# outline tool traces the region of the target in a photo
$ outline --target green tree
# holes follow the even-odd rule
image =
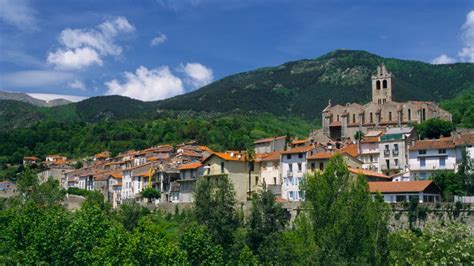
[[[131,231],[137,226],[140,219],[141,218],[149,214],[150,212],[148,209],[135,202],[130,202],[132,203],[127,203],[121,204],[119,208],[114,214],[115,219],[121,223],[126,230]]]
[[[350,176],[346,165],[340,155],[336,155],[330,161],[324,172],[308,177],[306,188],[306,204],[308,208],[313,226],[314,238],[321,251],[320,263],[362,263],[381,264],[387,255],[387,233],[388,210],[386,205],[380,197],[375,200],[369,195],[367,182],[365,177],[359,175],[354,181]]]
[[[221,246],[213,242],[213,240],[206,227],[195,224],[191,224],[190,226],[186,228],[182,235],[181,234],[179,245],[181,250],[186,251],[188,262],[192,265],[216,265],[223,264],[223,250]]]
[[[194,196],[195,198],[195,215],[198,222],[203,225],[207,226],[214,240],[226,250],[233,243],[233,233],[238,226],[238,220],[235,205],[236,202],[234,188],[227,175],[221,175],[221,176],[209,178],[203,178],[197,182]]]
[[[153,188],[146,188],[140,193],[143,198],[147,198],[150,203],[153,199],[159,199],[161,197],[161,193],[157,190]]]
[[[454,195],[463,195],[463,186],[461,178],[463,176],[459,173],[455,173],[451,171],[436,171],[431,178],[436,185],[440,188],[442,197],[444,201],[454,201]]]
[[[418,135],[421,139],[427,138],[430,139],[434,139],[442,137],[440,136],[446,137],[450,136],[451,132],[455,130],[455,126],[452,122],[435,118],[434,119],[430,119],[423,122],[415,125],[415,128]]]
[[[254,194],[252,198],[252,209],[247,226],[249,231],[248,238],[249,246],[256,252],[262,244],[267,238],[275,236],[273,234],[283,231],[288,222],[288,215],[285,209],[282,208],[282,205],[276,202],[274,194],[270,191],[265,189],[261,192]]]

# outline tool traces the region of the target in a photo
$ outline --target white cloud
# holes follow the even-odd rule
[[[4,90],[10,88],[22,88],[43,87],[47,87],[61,85],[68,81],[74,79],[74,75],[72,73],[57,71],[29,70],[31,71],[22,71],[4,74],[1,76],[1,80],[2,88],[0,88]]]
[[[150,46],[154,47],[152,46],[157,46],[163,43],[167,40],[167,36],[163,34],[160,33],[160,34],[151,40],[150,45]]]
[[[179,70],[183,72],[187,75],[186,80],[186,82],[191,84],[194,88],[198,88],[206,85],[213,81],[214,77],[213,74],[213,70],[199,63],[187,63],[184,65],[179,66]]]
[[[445,54],[443,54],[437,57],[438,58],[433,59],[431,63],[434,64],[451,64],[456,62],[456,59],[450,57]]]
[[[122,54],[122,48],[115,43],[116,38],[119,34],[132,32],[136,29],[123,17],[119,17],[104,22],[93,29],[72,29],[68,28],[63,30],[59,36],[58,40],[63,47],[58,49],[54,52],[48,54],[47,62],[54,65],[60,69],[78,69],[90,66],[95,64],[102,65],[103,61],[103,57],[110,55],[116,56]]]
[[[25,93],[32,97],[43,100],[48,101],[56,99],[65,99],[73,102],[77,102],[88,98],[88,97],[72,95],[55,94],[43,93]]]
[[[107,94],[109,95],[113,95],[117,94],[145,101],[150,101],[163,99],[184,93],[185,92],[182,80],[171,73],[169,67],[164,66],[154,69],[148,69],[144,66],[140,66],[135,73],[126,72],[124,73],[125,81],[121,82],[115,79],[105,83],[108,89]]]
[[[35,10],[32,9],[29,4],[26,0],[0,0],[0,16],[1,20],[22,30],[37,30],[37,20],[35,17]]]
[[[82,90],[82,91],[86,90],[85,84],[81,81],[76,79],[76,80],[73,81],[68,83],[68,86],[75,89]]]
[[[88,47],[83,48],[69,49],[61,49],[49,54],[47,59],[48,63],[54,64],[59,69],[79,69],[95,64],[102,65],[103,63],[99,55],[95,50]]]
[[[467,14],[465,23],[462,27],[463,32],[462,34],[462,38],[464,45],[464,46],[461,51],[458,52],[458,55],[463,61],[474,62],[474,9]]]

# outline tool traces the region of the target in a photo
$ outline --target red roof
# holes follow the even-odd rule
[[[431,180],[423,180],[421,181],[411,181],[389,182],[368,182],[370,192],[373,193],[379,192],[384,193],[390,193],[413,192],[421,192],[426,190],[429,186],[433,184]]]
[[[314,154],[308,157],[307,159],[309,160],[324,159],[328,159],[332,158],[333,155],[334,157],[334,153],[326,152],[321,152]]]
[[[452,138],[441,138],[443,139],[426,140],[422,140],[416,141],[416,142],[411,148],[410,146],[410,150],[416,150],[437,149],[445,149],[454,148],[455,146],[454,142]]]
[[[244,161],[246,160],[246,156],[245,155],[237,154],[233,156],[227,153],[214,152],[213,155],[215,155],[222,159],[229,161]],[[211,158],[209,157],[205,159],[208,160],[206,159]],[[240,155],[240,159],[239,157],[238,155]]]
[[[28,157],[24,157],[23,160],[27,160],[36,161],[38,160],[38,158],[34,156],[26,156]]]
[[[310,151],[315,148],[313,145],[307,145],[309,146],[304,146],[296,147],[286,151],[282,151],[281,153],[283,154],[287,154],[304,153]]]
[[[376,172],[368,170],[362,169],[356,169],[349,167],[348,169],[351,173],[356,174],[358,174],[363,175],[367,177],[374,177],[387,179],[391,179],[389,176]]]
[[[342,151],[348,154],[353,157],[357,157],[358,155],[358,149],[357,144],[350,144],[348,145],[342,149]]]
[[[287,137],[285,136],[279,136],[277,137],[272,137],[260,139],[254,141],[254,144],[265,143],[267,143],[275,140],[284,139]]]
[[[271,153],[265,154],[267,155],[260,160],[264,161],[275,161],[280,160],[281,152],[282,151],[276,151]]]
[[[202,163],[200,162],[192,162],[194,163],[184,164],[178,167],[178,170],[185,170],[194,169],[198,168],[202,166]]]
[[[112,173],[109,175],[116,179],[122,179],[123,175],[122,177],[122,174],[118,173]]]
[[[299,144],[303,144],[309,142],[309,141],[308,139],[305,139],[301,140],[294,140],[290,143],[294,145]]]
[[[455,140],[455,144],[458,146],[473,145],[474,143],[474,133],[465,133],[467,134],[462,134],[457,138]]]

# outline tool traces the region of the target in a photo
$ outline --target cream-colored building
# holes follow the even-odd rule
[[[202,162],[204,169],[204,177],[212,178],[213,177],[218,178],[223,175],[227,175],[234,187],[237,202],[244,202],[255,192],[261,188],[260,173],[260,163],[250,163],[246,155],[235,152],[220,153],[216,152]]]
[[[331,100],[322,113],[322,126],[324,134],[334,139],[340,139],[353,138],[357,131],[367,132],[368,129],[394,127],[416,123],[420,123],[428,119],[437,118],[451,121],[451,114],[445,110],[441,109],[436,103],[427,101],[410,101],[401,103],[393,101],[392,94],[392,83],[395,76],[388,71],[382,63],[377,69],[377,73],[372,76],[372,101],[366,104],[362,105],[355,103],[348,103],[345,105],[331,105]]]

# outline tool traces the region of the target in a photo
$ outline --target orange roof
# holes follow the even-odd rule
[[[97,154],[96,153],[95,158],[108,158],[108,153],[106,152],[102,152]]]
[[[416,141],[414,145],[409,149],[411,150],[416,150],[435,149],[439,149],[454,148],[455,146],[454,141],[450,138],[445,138],[441,139],[427,140],[422,140]]]
[[[209,147],[201,145],[202,146],[197,146],[198,148],[199,149],[203,151],[207,151],[212,152],[212,148],[211,150]]]
[[[276,137],[272,137],[259,139],[254,141],[254,144],[265,143],[271,142],[272,141],[286,138],[286,136],[280,136]]]
[[[185,170],[194,169],[198,168],[202,166],[202,163],[200,162],[192,162],[194,163],[184,164],[178,167],[178,170]]]
[[[280,160],[281,152],[282,151],[276,151],[274,152],[265,154],[267,155],[265,156],[260,160],[265,161],[275,161]]]
[[[333,155],[334,157],[334,153],[326,152],[321,152],[314,154],[308,157],[307,159],[309,160],[314,159],[312,160],[321,159],[328,159],[332,158]]]
[[[391,193],[412,192],[421,192],[427,189],[430,185],[434,185],[438,191],[440,189],[430,180],[423,180],[421,181],[411,181],[389,182],[368,182],[369,185],[369,189],[371,193],[379,192],[384,193]]]
[[[27,156],[22,159],[27,160],[37,161],[39,159],[37,157],[33,156]]]
[[[349,167],[348,169],[351,173],[359,175],[363,175],[367,177],[374,177],[387,179],[391,179],[389,176],[376,172],[368,170],[362,169],[357,169]]]
[[[146,159],[149,161],[155,161],[159,159],[156,157],[150,157]]]
[[[315,148],[313,145],[307,145],[309,146],[304,146],[296,147],[286,151],[282,151],[281,153],[283,154],[287,154],[302,153],[310,151]]]
[[[276,197],[275,200],[275,202],[280,203],[285,203],[289,201],[285,199],[284,199],[281,197]]]
[[[109,175],[116,179],[122,179],[123,178],[122,174],[118,173],[112,173]]]
[[[295,144],[303,144],[307,142],[309,142],[309,140],[308,139],[304,139],[302,140],[294,140],[290,143]]]
[[[214,152],[213,154],[221,158],[222,159],[229,161],[245,161],[247,156],[243,155],[239,158],[235,155],[232,157],[230,154],[226,153]]]
[[[357,157],[358,155],[358,149],[357,144],[350,144],[348,145],[342,149],[342,151],[348,154],[353,157]]]
[[[379,142],[379,137],[364,137],[361,142],[366,143],[374,143]]]

